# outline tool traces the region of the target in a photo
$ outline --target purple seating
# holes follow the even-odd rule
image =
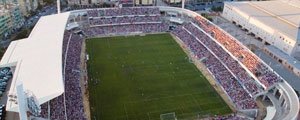
[[[244,116],[242,116],[234,114],[228,114],[230,115],[226,115],[220,116],[222,115],[217,115],[211,118],[211,120],[249,120]]]
[[[115,16],[132,15],[151,15],[160,14],[160,12],[158,8],[156,7],[126,7],[122,8],[114,8],[100,9],[96,9],[88,10],[87,12],[88,16],[93,17],[111,16]]]
[[[247,89],[244,89],[242,85],[240,80],[235,77],[233,73],[229,71],[231,69],[225,68],[229,65],[233,64],[236,68],[238,65],[234,62],[230,61],[230,57],[226,52],[222,51],[214,42],[204,34],[201,34],[196,31],[196,29],[192,29],[190,28],[191,26],[184,25],[184,26],[177,27],[172,33],[179,38],[194,55],[197,59],[201,60],[208,69],[214,76],[215,78],[222,87],[232,101],[238,109],[254,109],[258,108],[254,100],[247,91]],[[196,39],[201,37],[201,41],[206,42],[205,46]],[[194,32],[191,35],[187,30],[190,29]],[[222,64],[222,62],[227,62],[227,61],[224,60],[229,60],[228,63],[232,63],[230,64]],[[258,89],[254,88],[254,91],[258,91]],[[246,80],[251,81],[251,78]],[[253,85],[257,85],[255,84],[250,84],[250,86]],[[184,28],[187,27],[188,29]],[[218,52],[220,53],[215,53]],[[222,57],[221,59],[219,58]]]
[[[79,69],[80,61],[80,56],[81,52],[82,42],[84,38],[76,34],[71,33],[66,31],[65,34],[63,42],[63,61],[67,59],[66,63],[62,65],[65,66],[65,75],[64,73],[65,81],[64,79],[65,85],[65,93],[49,102],[50,110],[50,119],[57,120],[61,120],[65,119],[65,115],[66,115],[68,119],[73,120],[77,119],[78,120],[82,120],[86,119],[83,107],[82,94],[81,88],[80,85],[80,67]],[[42,108],[41,117],[48,118],[48,104],[44,103],[41,107]],[[67,46],[68,45],[69,45],[67,54],[67,58],[66,57],[65,59],[65,53]],[[65,100],[64,98],[65,95]]]
[[[101,25],[118,24],[125,23],[129,24],[138,23],[160,22],[161,22],[160,18],[161,17],[157,15],[155,16],[139,16],[123,17],[119,17],[103,18],[97,18],[96,20],[96,18],[89,20],[90,25]]]
[[[194,22],[198,25],[206,32],[210,34],[221,44],[230,52],[237,58],[239,58],[239,61],[244,64],[243,65],[247,67],[248,70],[252,72],[265,87],[265,88],[269,88],[270,87],[276,83],[282,81],[282,78],[275,73],[271,70],[256,56],[246,49],[239,43],[234,39],[232,38],[223,31],[218,28],[209,22],[205,19],[199,16],[197,16]],[[250,88],[255,89],[255,87],[251,86],[249,86]]]
[[[85,33],[89,36],[99,36],[116,35],[125,35],[131,33],[137,33],[135,32],[142,33],[153,33],[164,32],[168,30],[168,25],[164,23],[147,23],[145,24],[133,24],[123,25],[105,26],[93,27],[86,30],[85,29]]]

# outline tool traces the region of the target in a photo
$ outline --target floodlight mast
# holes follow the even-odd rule
[[[60,0],[57,0],[57,13],[58,15],[61,11],[60,4]]]
[[[185,0],[182,0],[182,9],[184,9],[185,4]]]
[[[17,88],[16,86],[17,91],[17,95],[18,107],[20,120],[28,120],[27,113],[26,114],[27,110],[27,102],[24,91],[23,87],[23,83],[19,81],[17,83]]]

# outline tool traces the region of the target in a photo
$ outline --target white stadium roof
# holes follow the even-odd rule
[[[19,82],[23,83],[24,90],[30,90],[36,97],[40,105],[60,95],[64,92],[64,88],[62,66],[62,45],[65,27],[67,23],[69,15],[69,11],[68,13],[57,14],[43,17],[42,16],[35,26],[28,38],[15,41],[10,44],[1,61],[0,66],[16,66],[15,69],[14,74],[11,85],[9,89],[9,94],[16,94],[16,86]],[[9,111],[18,111],[18,107],[15,103],[8,100],[6,109]]]
[[[298,38],[300,22],[300,1],[298,0],[275,0],[273,1],[262,1],[256,2],[258,1],[237,2],[227,2],[225,3],[229,5],[243,13],[243,16],[250,19],[255,19],[259,21],[268,26],[273,28],[290,37],[295,40],[300,40],[296,38]]]
[[[24,90],[30,90],[36,97],[39,103],[42,104],[51,100],[59,96],[64,92],[62,51],[63,43],[64,32],[67,26],[68,18],[71,12],[67,12],[58,14],[42,17],[35,26],[31,33],[29,37],[21,40],[13,41],[9,46],[3,57],[0,62],[0,67],[4,67],[11,66],[13,69],[13,75],[12,82],[9,89],[9,94],[16,95],[16,87],[22,82]],[[285,98],[285,103],[287,107],[286,111],[281,111],[286,113],[282,118],[287,120],[296,119],[299,111],[299,100],[295,92],[291,86],[285,81],[277,83],[276,88],[283,92],[281,99]],[[164,11],[168,11],[182,13],[189,16],[194,17],[199,15],[195,12],[185,9],[177,8],[160,6],[160,10]],[[19,106],[14,102],[7,100],[6,110],[10,111],[19,112],[18,108]],[[274,115],[269,113],[271,117]],[[21,96],[17,97],[21,99]]]

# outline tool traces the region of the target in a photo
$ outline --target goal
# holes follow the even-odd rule
[[[177,120],[175,113],[176,112],[172,112],[170,113],[160,114],[160,119],[163,120]]]

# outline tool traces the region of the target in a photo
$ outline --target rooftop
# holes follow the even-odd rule
[[[69,12],[63,13],[41,17],[33,29],[29,37],[21,40],[13,41],[9,46],[0,62],[0,67],[5,66],[16,66],[16,70],[15,70],[11,85],[9,89],[9,94],[16,94],[16,88],[18,83],[22,82],[25,90],[30,90],[36,97],[39,103],[42,104],[60,95],[64,92],[63,76],[62,69],[62,44],[64,33],[65,28],[69,14]],[[7,101],[6,109],[9,111],[13,111],[17,112],[18,105],[10,101]]]
[[[237,9],[251,19],[254,19],[259,21],[266,25],[275,29],[295,40],[299,40],[298,35],[299,28],[300,24],[300,1],[296,0],[278,0],[276,1],[258,1],[238,2],[229,2],[225,3],[231,6],[235,9]]]
[[[1,16],[7,13],[7,11],[8,13],[10,9],[17,7],[17,5],[16,4],[8,3],[7,5],[6,3],[6,8],[4,4],[0,4],[0,16]]]

